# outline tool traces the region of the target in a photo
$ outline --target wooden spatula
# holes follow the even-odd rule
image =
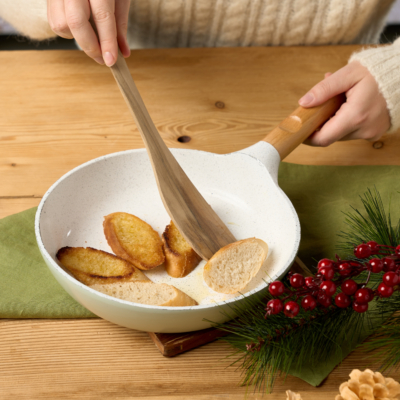
[[[161,138],[147,110],[132,78],[124,58],[120,52],[117,61],[111,68],[113,74],[138,127],[149,155],[161,197],[167,211],[173,221],[187,241],[203,259],[208,260],[221,248],[237,240],[236,239],[194,186],[177,162]],[[343,102],[342,98],[336,97],[320,106],[308,109],[300,107],[296,110],[268,135],[264,140],[274,146],[282,159],[287,155],[335,113]]]
[[[111,69],[124,98],[132,114],[147,149],[162,200],[167,211],[174,223],[190,245],[203,259],[208,260],[222,247],[236,241],[236,239],[191,182],[161,138],[147,110],[132,78],[124,58],[120,52],[117,61]]]

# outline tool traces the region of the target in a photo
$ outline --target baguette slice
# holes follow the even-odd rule
[[[201,257],[194,251],[181,234],[173,222],[172,220],[166,228],[162,236],[162,241],[164,246],[165,260],[165,268],[167,272],[171,277],[178,278],[184,277],[190,273],[199,263],[201,261]]]
[[[119,282],[125,282],[139,280],[149,280],[143,273],[128,262],[112,254],[91,248],[74,247],[64,247],[59,250],[56,256],[60,263],[70,271],[76,279],[87,285],[96,284],[105,284]]]
[[[203,275],[206,284],[216,292],[228,294],[232,294],[244,289],[245,287],[260,269],[268,253],[268,246],[264,241],[254,238],[249,238],[228,245],[220,249],[207,263],[204,268]]]
[[[159,235],[151,226],[134,215],[122,212],[117,212],[105,216],[103,224],[105,236],[110,247],[116,255],[128,261],[141,270],[149,270],[158,266],[164,262],[165,258],[162,247],[162,242]]]
[[[114,297],[131,302],[150,305],[163,306],[191,306],[199,304],[196,301],[186,294],[173,286],[163,283],[158,283],[139,281],[133,282],[125,282],[102,285],[97,284],[89,286],[98,291],[108,295]]]

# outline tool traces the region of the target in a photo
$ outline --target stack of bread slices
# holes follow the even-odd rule
[[[107,295],[131,302],[159,306],[193,306],[198,304],[195,300],[174,286],[163,283],[154,283],[142,272],[163,265],[170,277],[179,278],[187,276],[199,263],[201,259],[186,241],[172,221],[166,228],[161,238],[157,232],[147,223],[134,215],[122,212],[115,212],[105,217],[103,223],[104,233],[108,243],[114,254],[88,247],[63,247],[57,253],[57,258],[64,267],[69,270],[76,279],[94,289]],[[268,253],[268,246],[262,240],[251,238],[234,243],[221,249],[209,260],[204,269],[204,280],[210,288],[219,293],[235,293],[243,289],[258,272]]]

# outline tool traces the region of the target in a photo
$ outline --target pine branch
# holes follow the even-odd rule
[[[352,206],[353,212],[344,212],[345,217],[345,223],[348,227],[348,231],[338,234],[343,240],[338,243],[337,250],[352,254],[354,246],[362,242],[375,241],[381,244],[394,246],[400,243],[400,219],[395,227],[393,227],[390,213],[391,203],[389,200],[388,213],[386,214],[382,199],[375,187],[373,192],[369,188],[365,194],[360,197],[366,213],[366,216]]]
[[[265,306],[272,296],[264,293],[243,298],[242,303],[230,305],[230,312],[225,314],[230,318],[236,318],[223,324],[214,324],[219,329],[232,333],[225,339],[236,351],[231,355],[238,358],[231,364],[239,365],[242,370],[242,380],[244,385],[253,385],[255,391],[271,391],[277,376],[286,375],[292,371],[304,367],[317,368],[319,364],[332,357],[342,360],[344,356],[341,352],[343,348],[353,348],[378,327],[380,328],[373,340],[367,343],[365,349],[369,351],[381,349],[383,368],[400,365],[400,355],[398,351],[400,344],[400,316],[389,318],[392,314],[400,309],[400,292],[396,291],[390,299],[379,298],[371,301],[369,311],[361,315],[350,308],[341,309],[333,306],[328,309],[317,308],[311,312],[301,311],[295,318],[291,319],[282,314],[271,315],[265,320]],[[365,211],[365,215],[353,207],[353,212],[345,213],[348,231],[338,234],[342,239],[337,249],[353,254],[354,246],[364,242],[375,241],[384,245],[394,246],[400,243],[400,221],[393,228],[390,211],[390,203],[387,214],[380,195],[375,187],[374,191],[368,190],[361,198]],[[381,280],[381,276],[371,275],[368,286],[374,288]],[[355,278],[359,282],[365,282],[366,272]]]
[[[375,352],[369,356],[374,358],[381,363],[380,370],[385,371],[400,368],[400,314],[397,312],[386,321],[373,335],[368,341],[359,346],[362,350],[368,353]],[[400,310],[400,296],[396,296],[398,297],[390,300],[394,307],[396,302],[397,310]],[[386,306],[385,302],[381,302],[380,307],[384,308]]]
[[[365,335],[372,332],[374,326],[382,324],[388,316],[398,308],[398,304],[390,301],[382,308],[378,307],[364,314],[355,313],[351,308],[345,309],[334,308],[327,312],[319,309],[313,314],[302,312],[294,319],[290,319],[281,314],[268,316],[268,320],[264,319],[266,301],[270,298],[259,297],[257,304],[252,306],[243,313],[243,306],[231,306],[232,313],[238,315],[238,319],[222,324],[216,325],[217,328],[234,334],[223,339],[230,343],[240,356],[233,364],[240,364],[243,372],[242,383],[247,386],[253,385],[255,390],[262,392],[271,392],[276,378],[281,375],[285,376],[292,370],[299,370],[305,366],[316,369],[321,362],[335,356],[342,360],[342,349],[343,345],[355,347]],[[397,299],[400,303],[400,292]]]

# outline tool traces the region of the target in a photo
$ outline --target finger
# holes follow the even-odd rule
[[[90,57],[100,64],[104,64],[99,43],[96,35],[89,21],[90,11],[89,3],[78,0],[65,0],[65,12],[68,25],[74,37],[84,52]]]
[[[73,36],[68,26],[65,13],[64,0],[48,0],[47,4],[48,4],[47,10],[48,20],[51,28],[54,33],[61,37],[68,39],[73,39]]]
[[[316,85],[305,95],[299,100],[299,104],[304,107],[313,107],[321,104],[333,97],[348,90],[364,77],[353,72],[355,69],[352,65],[348,64],[323,80]]]
[[[127,32],[129,12],[130,0],[120,0],[116,2],[115,8],[115,12],[117,31],[117,39],[120,50],[124,57],[128,57],[130,54],[130,50],[127,39]]]
[[[344,103],[335,115],[329,121],[325,123],[319,131],[317,131],[307,139],[304,143],[313,146],[326,147],[335,142],[355,132],[358,128],[354,122],[354,114],[348,104]]]
[[[332,75],[332,73],[330,72],[326,72],[328,73],[325,73],[324,77],[325,79]]]
[[[101,50],[104,60],[107,66],[112,66],[117,59],[118,52],[117,35],[115,12],[114,8],[115,4],[115,0],[90,0],[91,11],[98,33]]]

